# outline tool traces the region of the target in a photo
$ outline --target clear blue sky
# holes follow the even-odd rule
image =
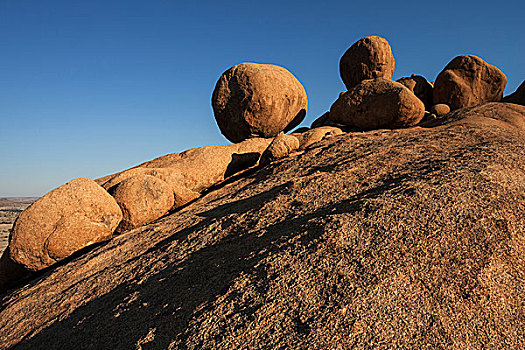
[[[416,73],[433,80],[442,68],[454,57],[461,54],[475,54],[504,71],[508,78],[507,93],[512,92],[525,78],[525,41],[523,21],[525,8],[522,1],[489,2],[475,1],[436,2],[414,1],[341,1],[325,4],[320,1],[133,1],[82,1],[0,0],[0,196],[38,196],[76,177],[99,177],[165,154],[203,145],[226,144],[215,123],[210,104],[211,93],[220,74],[232,65],[245,61],[279,64],[291,70],[305,86],[309,100],[309,109],[303,125],[308,125],[319,115],[326,111],[344,88],[338,73],[339,58],[350,45],[361,37],[374,34],[388,38],[397,61],[394,79]]]

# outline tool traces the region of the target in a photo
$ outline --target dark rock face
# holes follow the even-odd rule
[[[2,295],[0,314],[0,343],[4,348],[31,349],[70,348],[176,348],[201,349],[248,348],[460,348],[523,349],[525,345],[523,281],[525,277],[525,107],[513,104],[493,103],[452,112],[444,118],[416,128],[350,133],[321,141],[300,156],[282,160],[204,196],[178,212],[111,241],[29,283],[26,287]]]
[[[425,106],[425,110],[429,111],[433,104],[433,85],[427,80],[423,76],[413,74],[412,76],[408,77],[404,77],[397,80],[397,81],[405,86],[410,90],[423,102]]]
[[[267,138],[276,136],[281,132],[287,132],[299,125],[306,115],[307,103],[306,91],[300,82],[286,69],[275,65],[250,63],[241,63],[224,72],[217,83],[212,96],[212,105],[217,123],[222,134],[229,140],[236,143],[254,137],[262,137]]]
[[[425,110],[423,102],[414,95],[410,90],[400,83],[388,79],[378,78],[380,79],[365,80],[338,98],[331,107],[329,117],[334,123],[357,127],[364,130],[368,130],[384,128],[401,128],[415,125],[423,118]]]
[[[446,103],[453,110],[465,107],[480,105],[489,102],[496,102],[501,100],[507,81],[506,76],[496,67],[487,63],[480,58],[472,55],[464,55],[454,58],[437,77],[434,86],[434,104]]]
[[[361,39],[355,43],[345,52],[340,61],[340,74],[343,81],[348,90],[365,80],[379,78],[392,79],[395,67],[395,60],[390,46],[386,39],[378,36],[369,36]]]
[[[510,95],[507,96],[502,99],[502,102],[514,103],[515,104],[525,105],[525,80],[517,89],[515,92]]]

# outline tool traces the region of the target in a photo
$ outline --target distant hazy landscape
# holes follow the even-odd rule
[[[5,198],[0,198],[0,256],[7,246],[8,242],[9,232],[15,220],[21,211],[22,211],[26,208],[38,198],[35,197],[9,197]]]

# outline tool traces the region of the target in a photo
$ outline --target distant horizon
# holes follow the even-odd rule
[[[306,88],[309,101],[307,115],[301,126],[309,126],[318,117],[327,111],[344,87],[339,75],[339,59],[349,46],[364,36],[379,35],[389,40],[396,60],[394,80],[419,73],[431,82],[449,61],[458,55],[473,54],[502,70],[507,77],[506,95],[512,93],[525,79],[525,68],[520,60],[525,56],[525,39],[522,35],[522,17],[525,5],[517,1],[506,2],[504,6],[483,7],[477,2],[456,2],[452,12],[449,7],[411,2],[396,4],[385,1],[370,4],[268,1],[263,4],[236,1],[187,3],[126,1],[71,3],[63,0],[29,1],[5,1],[0,4],[0,77],[0,146],[3,152],[0,174],[0,197],[39,197],[74,178],[83,177],[96,178],[125,169],[163,155],[201,146],[228,144],[216,125],[211,108],[211,94],[219,76],[230,67],[241,62],[275,63],[290,70]]]

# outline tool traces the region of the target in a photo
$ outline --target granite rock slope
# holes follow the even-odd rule
[[[495,103],[448,114],[445,118],[413,128],[349,133],[325,139],[303,152],[278,161],[202,197],[181,210],[151,224],[122,235],[49,272],[24,287],[2,295],[0,311],[0,347],[21,349],[92,348],[206,349],[229,348],[402,348],[519,349],[525,346],[524,280],[525,276],[525,106]]]

